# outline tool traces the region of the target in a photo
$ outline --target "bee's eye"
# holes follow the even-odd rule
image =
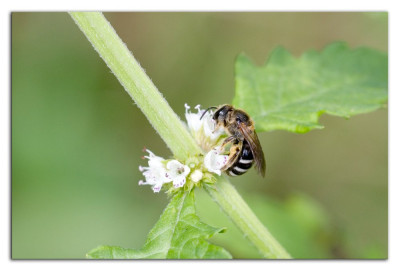
[[[236,117],[236,122],[241,122],[241,121],[240,117]]]
[[[219,111],[219,115],[222,116],[224,115],[224,113],[221,109],[221,111]]]

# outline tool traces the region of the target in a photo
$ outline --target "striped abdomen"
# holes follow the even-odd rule
[[[231,176],[236,176],[244,174],[249,169],[252,167],[254,161],[252,152],[248,143],[245,139],[243,143],[242,149],[237,160],[236,161],[231,167],[226,170],[226,173]]]

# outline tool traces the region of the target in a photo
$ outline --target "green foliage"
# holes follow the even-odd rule
[[[243,54],[238,56],[235,67],[236,73],[236,92],[233,102],[235,106],[245,109],[254,119],[258,131],[286,130],[291,132],[304,133],[314,129],[320,129],[324,127],[318,123],[318,117],[324,113],[348,118],[353,115],[369,112],[382,107],[387,100],[388,61],[387,54],[366,48],[359,48],[352,50],[343,43],[333,43],[327,47],[320,53],[312,50],[307,52],[298,58],[294,58],[289,52],[282,48],[275,49],[264,66],[257,67]]]
[[[150,232],[146,242],[142,249],[126,249],[118,247],[108,246],[101,246],[88,253],[87,257],[95,259],[228,259],[232,256],[224,249],[209,243],[205,240],[216,234],[225,231],[221,228],[215,228],[201,222],[195,213],[194,195],[193,190],[190,192],[179,192],[174,196],[156,224]]]

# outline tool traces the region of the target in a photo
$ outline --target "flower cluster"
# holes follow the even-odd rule
[[[220,155],[220,149],[216,146],[225,133],[223,129],[215,130],[215,124],[212,118],[212,113],[208,111],[203,116],[204,110],[203,111],[198,104],[195,108],[199,112],[191,114],[189,105],[185,104],[186,111],[185,115],[187,122],[188,128],[198,145],[207,153],[204,158],[204,161],[201,161],[206,171],[221,175],[221,168],[228,162],[228,155]],[[159,192],[164,184],[172,183],[174,188],[179,188],[184,186],[188,177],[193,183],[197,183],[204,178],[204,172],[193,165],[186,165],[174,159],[167,160],[154,154],[150,151],[146,149],[149,155],[144,157],[148,159],[148,167],[138,166],[146,181],[140,180],[138,185],[151,185],[154,192]]]
[[[175,188],[182,187],[186,181],[186,177],[190,171],[189,166],[181,164],[178,160],[171,160],[167,161],[161,157],[154,155],[151,151],[146,149],[150,156],[145,156],[148,160],[148,167],[139,166],[139,169],[145,177],[146,181],[139,181],[139,185],[151,185],[154,192],[159,192],[163,184],[172,182]]]

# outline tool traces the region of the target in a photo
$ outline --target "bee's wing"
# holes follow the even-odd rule
[[[266,165],[263,151],[257,135],[255,131],[250,129],[248,129],[250,128],[243,123],[239,125],[239,128],[244,136],[244,137],[249,144],[254,157],[255,165],[256,168],[260,174],[264,177],[265,175]]]

